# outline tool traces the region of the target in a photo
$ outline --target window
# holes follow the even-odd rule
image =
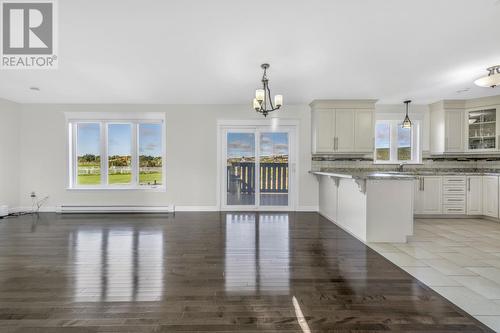
[[[419,138],[419,122],[415,121],[411,129],[401,128],[401,121],[391,120],[380,120],[376,122],[375,131],[375,163],[382,163],[392,164],[399,163],[420,163]]]
[[[164,144],[164,121],[155,116],[150,119],[118,120],[116,116],[106,120],[68,119],[70,156],[69,161],[69,187],[79,189],[133,189],[164,188],[165,163]],[[86,118],[90,115],[83,115],[77,118]]]

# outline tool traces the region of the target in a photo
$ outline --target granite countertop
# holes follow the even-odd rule
[[[319,171],[311,171],[311,173],[320,175],[333,176],[341,178],[366,179],[414,179],[419,176],[496,176],[500,176],[500,170],[460,169],[415,169],[405,170],[402,172],[386,170],[347,168],[326,168]]]
[[[394,173],[384,172],[370,171],[366,172],[358,171],[344,171],[340,172],[330,171],[310,171],[310,173],[317,175],[327,176],[339,178],[353,179],[372,180],[413,180],[417,177],[414,175],[402,173]]]

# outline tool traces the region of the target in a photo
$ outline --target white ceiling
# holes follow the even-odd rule
[[[500,94],[500,88],[488,89],[475,87],[472,81],[486,73],[486,66],[500,64],[500,0],[310,0],[306,1],[276,0],[162,0],[59,0],[59,70],[0,71],[0,97],[18,102],[67,103],[114,103],[235,104],[250,103],[261,76],[260,64],[268,61],[271,65],[269,74],[272,93],[282,93],[287,104],[307,103],[317,98],[376,98],[382,103],[399,103],[409,97],[417,103],[427,103],[442,99],[461,99]],[[30,85],[40,87],[40,92],[29,90]],[[456,92],[469,87],[469,92]]]

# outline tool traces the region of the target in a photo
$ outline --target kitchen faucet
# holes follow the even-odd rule
[[[398,166],[397,171],[399,172],[403,172],[404,170],[404,165],[405,165],[404,163],[400,163]]]

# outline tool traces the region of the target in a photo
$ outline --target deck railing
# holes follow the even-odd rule
[[[288,186],[289,172],[288,163],[260,163],[260,193],[288,193]],[[227,166],[227,191],[230,192],[234,191],[239,188],[241,193],[255,193],[255,163],[251,162],[238,162],[231,165]]]

